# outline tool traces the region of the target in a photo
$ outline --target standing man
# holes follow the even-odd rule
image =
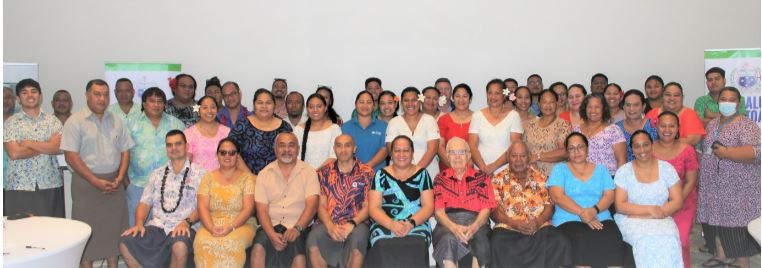
[[[252,267],[306,267],[306,257],[305,240],[308,233],[306,229],[314,217],[318,204],[319,184],[316,173],[313,167],[298,159],[299,147],[297,138],[292,132],[284,132],[275,137],[275,151],[277,159],[260,171],[255,192],[256,212],[258,220],[261,225],[254,238],[252,253]]]
[[[305,123],[308,117],[304,112],[304,108],[305,104],[304,101],[304,97],[299,91],[293,91],[287,94],[286,101],[286,105],[288,116],[288,120],[285,121],[290,124],[293,129],[300,124]]]
[[[601,73],[597,73],[592,76],[591,81],[590,89],[592,93],[597,93],[604,94],[605,88],[608,83],[608,78],[605,74]]]
[[[123,184],[129,163],[129,150],[134,144],[123,121],[106,110],[109,103],[109,88],[107,83],[100,79],[88,81],[85,94],[87,106],[73,115],[64,127],[61,145],[66,161],[73,172],[71,189],[72,195],[72,219],[83,221],[92,228],[92,234],[85,248],[80,267],[91,268],[94,260],[107,258],[109,267],[117,267],[119,235],[128,227],[127,208]]]
[[[279,78],[275,78],[271,87],[271,91],[273,94],[275,100],[275,104],[274,113],[280,118],[286,120],[288,115],[286,107],[286,103],[285,99],[287,95],[288,91],[288,87],[286,79]]]
[[[4,98],[3,111],[4,121],[11,117],[16,111],[16,104],[15,106],[16,101],[15,96],[13,90],[9,87],[3,87],[4,91]]]
[[[706,125],[713,119],[720,116],[718,103],[720,91],[726,86],[725,71],[719,67],[713,67],[705,72],[706,83],[709,93],[706,95],[699,97],[695,102],[694,109],[701,119],[703,124]],[[738,110],[740,114],[746,114],[745,98],[741,98]]]
[[[527,79],[527,86],[530,92],[532,100],[532,105],[531,103],[530,111],[536,115],[540,115],[539,100],[539,96],[543,90],[543,86],[542,77],[537,74],[531,74]]]
[[[439,105],[439,111],[443,114],[448,113],[454,109],[454,105],[452,102],[452,86],[450,80],[447,78],[440,78],[435,81],[435,86],[440,93],[440,97],[441,96],[445,97],[446,101],[444,105]]]
[[[141,198],[144,188],[148,182],[148,178],[152,171],[167,162],[167,154],[157,153],[165,149],[165,135],[172,130],[184,130],[185,126],[180,120],[164,112],[166,101],[166,94],[159,87],[151,87],[142,94],[142,108],[143,112],[129,119],[126,125],[130,135],[135,144],[130,150],[128,177],[126,195],[128,208],[129,226],[135,225],[135,213],[138,203]]]
[[[195,236],[194,224],[199,218],[197,211],[197,190],[201,179],[206,171],[200,166],[191,163],[187,156],[187,141],[183,132],[179,130],[171,130],[166,135],[166,156],[170,159],[164,165],[152,171],[137,208],[135,224],[130,228],[123,232],[119,249],[128,267],[165,267],[169,262],[169,267],[178,268],[186,267],[188,257],[192,251],[192,243]],[[153,216],[144,226],[143,222],[148,218],[149,210]]]
[[[5,174],[4,189],[4,215],[12,215],[18,213],[30,213],[36,216],[64,217],[63,178],[55,155],[60,154],[59,148],[61,140],[61,133],[62,125],[57,118],[41,110],[42,94],[39,83],[31,79],[23,79],[16,86],[16,92],[22,110],[4,121],[4,147],[9,157],[9,174]]]
[[[223,84],[222,89],[222,95],[225,107],[221,107],[217,117],[220,123],[231,129],[234,127],[238,119],[242,119],[246,120],[247,115],[248,116],[252,114],[245,106],[241,105],[241,100],[240,87],[236,82],[228,81]]]
[[[198,113],[195,97],[195,92],[197,85],[195,78],[188,74],[178,74],[174,80],[174,85],[171,81],[170,86],[172,88],[173,98],[167,102],[165,109],[167,113],[179,119],[184,123],[187,129],[200,120],[200,117]]]
[[[133,100],[135,93],[133,85],[130,79],[126,78],[119,78],[116,83],[114,91],[118,103],[112,104],[108,107],[108,111],[112,113],[126,123],[127,118],[134,117],[140,114],[141,110],[139,105],[135,105]]]
[[[336,137],[333,148],[337,157],[337,161],[331,162],[318,171],[318,177],[320,185],[319,204],[317,213],[321,224],[314,225],[306,241],[312,267],[351,267],[358,268],[362,267],[368,246],[369,236],[369,228],[366,222],[369,216],[367,195],[371,181],[374,177],[374,171],[372,167],[364,164],[356,159],[355,154],[357,148],[351,136],[344,134]]]
[[[66,90],[62,89],[55,92],[51,101],[51,105],[53,109],[55,117],[60,121],[62,125],[65,124],[66,120],[71,116],[71,111],[73,106],[73,102],[70,93]]]

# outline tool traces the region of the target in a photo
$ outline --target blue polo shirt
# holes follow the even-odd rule
[[[372,119],[371,123],[364,130],[356,118],[354,118],[349,121],[344,123],[342,127],[342,133],[347,134],[353,137],[357,148],[356,152],[356,156],[362,163],[366,163],[372,159],[378,151],[386,146],[385,138],[386,136],[387,123],[382,120]],[[383,162],[373,167],[376,172],[385,166],[385,163]]]

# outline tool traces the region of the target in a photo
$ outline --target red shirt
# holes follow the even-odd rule
[[[490,180],[490,176],[482,172],[468,167],[463,179],[459,179],[454,176],[454,171],[451,167],[439,173],[434,180],[434,187],[435,209],[443,209],[458,208],[479,213],[484,208],[491,209],[497,207],[492,185]]]
[[[439,130],[440,136],[444,141],[445,145],[451,138],[455,137],[459,137],[468,142],[468,132],[470,124],[470,121],[463,123],[458,123],[454,122],[450,113],[447,113],[439,118],[437,122]],[[439,170],[444,170],[447,168],[440,161],[439,166]]]
[[[703,124],[697,113],[694,110],[687,107],[684,107],[678,116],[679,122],[680,127],[679,128],[680,138],[684,138],[689,135],[697,134],[702,136],[702,139],[706,134],[705,129]],[[663,109],[658,107],[657,109],[653,109],[646,114],[644,117],[650,119],[654,127],[656,127],[658,123],[658,116],[662,113]]]

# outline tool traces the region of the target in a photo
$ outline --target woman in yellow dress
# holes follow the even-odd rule
[[[198,209],[202,224],[197,233],[193,244],[196,267],[243,267],[246,259],[245,249],[251,245],[255,234],[256,222],[252,215],[254,209],[255,175],[237,168],[237,164],[239,148],[237,144],[226,137],[219,142],[217,150],[217,159],[220,165],[219,169],[206,173],[199,186],[198,195]]]

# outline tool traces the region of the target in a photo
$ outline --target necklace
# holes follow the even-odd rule
[[[165,169],[164,175],[162,179],[162,182],[160,190],[160,202],[162,210],[165,213],[172,213],[176,211],[176,210],[179,206],[183,196],[183,192],[185,184],[186,179],[189,172],[189,167],[186,167],[185,172],[185,173],[181,182],[180,188],[179,191],[179,197],[175,205],[175,207],[170,210],[167,210],[164,206],[164,192],[166,180],[169,172],[169,164]]]

